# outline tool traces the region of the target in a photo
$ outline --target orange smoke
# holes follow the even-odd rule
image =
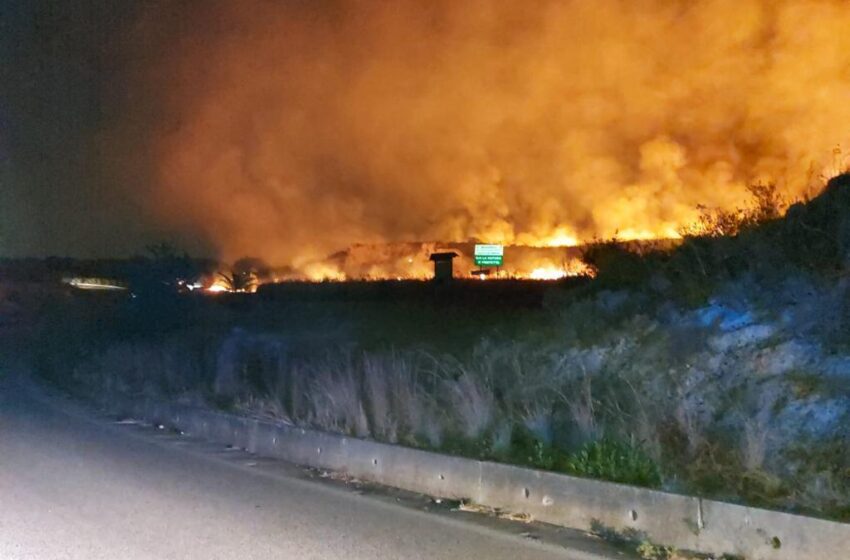
[[[850,141],[850,3],[845,1],[717,0],[632,0],[558,1],[436,0],[377,2],[330,0],[277,2],[224,0],[199,4],[194,25],[179,28],[145,74],[145,87],[161,97],[163,122],[152,140],[158,178],[156,210],[173,225],[208,236],[229,261],[248,254],[297,269],[355,244],[428,240],[455,242],[471,240],[533,246],[572,245],[595,237],[668,238],[695,219],[698,205],[728,208],[745,203],[748,183],[773,182],[789,196],[799,196],[846,165],[838,146]],[[152,16],[140,24],[140,38],[158,21]],[[337,269],[316,269],[312,276],[337,275]]]

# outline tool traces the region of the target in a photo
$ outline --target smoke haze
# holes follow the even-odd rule
[[[123,68],[120,104],[100,137],[117,187],[143,192],[151,228],[177,231],[231,260],[250,253],[276,264],[301,265],[356,243],[422,240],[561,245],[597,237],[666,237],[695,218],[697,205],[733,207],[744,203],[748,183],[774,182],[791,197],[801,195],[845,164],[837,146],[846,146],[850,136],[850,6],[846,1],[706,0],[564,0],[307,1],[223,0],[189,3],[150,2],[135,18],[115,55]]]

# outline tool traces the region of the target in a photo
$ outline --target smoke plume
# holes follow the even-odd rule
[[[145,116],[156,120],[148,151],[155,170],[154,208],[167,223],[206,235],[225,259],[249,254],[296,267],[353,244],[417,240],[498,242],[537,245],[567,244],[596,237],[666,237],[695,218],[697,205],[733,207],[745,201],[747,184],[773,182],[789,196],[799,196],[844,165],[840,149],[850,138],[850,4],[844,1],[712,0],[536,0],[306,1],[197,2],[186,24],[164,29],[160,4],[140,18],[132,34],[139,48],[136,78],[146,97]]]

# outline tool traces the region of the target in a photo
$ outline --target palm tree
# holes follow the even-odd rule
[[[245,270],[237,271],[235,270],[229,273],[219,272],[218,275],[222,285],[229,291],[234,292],[250,292],[255,291],[257,284],[257,277],[253,270]]]

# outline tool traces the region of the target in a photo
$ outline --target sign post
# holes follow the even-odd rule
[[[481,267],[499,267],[503,265],[504,248],[502,245],[490,244],[476,244],[474,251],[474,265]]]

